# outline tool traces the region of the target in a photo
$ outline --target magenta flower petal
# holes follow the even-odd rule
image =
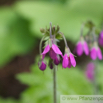
[[[70,56],[70,61],[74,68],[76,66],[76,62],[74,57],[72,53],[71,52],[69,58]]]
[[[99,37],[99,45],[103,46],[103,38]]]
[[[69,64],[68,59],[68,57],[66,53],[63,58],[62,66],[63,68],[67,68],[68,66],[68,62]]]
[[[102,54],[100,48],[98,48],[97,53],[98,58],[101,60],[102,60]]]
[[[84,51],[86,55],[89,55],[89,50],[88,46],[86,42],[84,42],[83,47]]]
[[[83,50],[82,43],[80,42],[78,42],[76,47],[77,55],[80,56],[83,54]]]
[[[103,31],[101,31],[100,36],[103,40]]]
[[[42,54],[47,54],[45,53],[49,52],[50,48],[50,47],[51,46],[47,45],[44,50]]]
[[[99,45],[103,46],[103,32],[102,30],[99,36],[99,40],[97,41],[99,41]]]
[[[68,68],[71,68],[72,65],[70,60],[69,59]]]
[[[38,63],[39,69],[43,71],[46,69],[46,63],[44,61],[40,61],[42,62]]]
[[[56,54],[58,54],[62,55],[62,53],[59,49],[55,44],[52,44],[52,48]]]
[[[97,57],[97,53],[95,52],[97,52],[95,48],[92,48],[90,52],[90,56],[94,61]]]
[[[57,55],[52,48],[51,48],[49,52],[49,54],[51,58],[51,59],[55,59]]]

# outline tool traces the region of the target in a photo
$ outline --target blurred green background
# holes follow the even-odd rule
[[[53,103],[53,91],[52,74],[51,70],[47,67],[46,72],[45,70],[44,75],[39,69],[37,64],[39,55],[38,51],[39,47],[39,43],[42,36],[44,36],[40,32],[40,28],[50,27],[49,26],[50,21],[54,25],[60,25],[60,31],[63,32],[68,42],[69,48],[73,51],[75,47],[75,43],[79,40],[81,24],[86,21],[90,20],[94,22],[97,28],[101,28],[101,25],[103,21],[103,0],[18,0],[6,0],[8,1],[1,0],[0,3],[0,103]],[[60,95],[70,95],[68,94],[77,95],[75,94],[82,95],[89,95],[93,94],[93,86],[91,82],[86,78],[85,73],[86,64],[90,61],[90,58],[84,55],[81,57],[76,57],[77,65],[75,68],[67,69],[62,69],[61,63],[58,67],[57,75],[58,103],[59,101]],[[103,94],[103,80],[102,82],[103,74],[102,76],[103,70],[103,61],[99,61],[98,65],[99,73],[97,79],[100,92],[98,93]],[[64,44],[62,40],[59,44],[60,48],[64,53]]]

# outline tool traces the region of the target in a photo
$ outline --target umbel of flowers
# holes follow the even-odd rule
[[[92,22],[89,21],[87,22],[86,23],[82,25],[81,31],[80,40],[77,42],[76,47],[75,49],[78,56],[81,56],[83,53],[84,51],[85,55],[90,55],[90,56],[92,60],[96,60],[98,58],[100,60],[102,60],[102,55],[101,50],[98,44],[101,44],[99,45],[103,46],[103,30],[101,33],[99,31],[94,25]],[[88,27],[89,28],[88,32],[84,37],[83,34],[83,29],[84,27]],[[99,34],[100,33],[99,37],[99,40],[97,34]]]
[[[46,29],[48,28],[43,29],[45,28],[40,29],[40,30],[43,35],[42,39],[41,40],[39,49],[40,51],[40,59],[38,65],[40,70],[44,71],[46,68],[47,64],[45,60],[45,57],[48,52],[49,54],[49,58],[50,56],[48,66],[51,68],[49,69],[53,69],[53,65],[58,65],[60,62],[60,55],[62,58],[62,67],[64,68],[68,68],[66,67],[70,68],[71,66],[75,67],[76,66],[76,62],[74,56],[71,52],[67,44],[66,38],[65,37],[63,33],[59,31],[61,30],[60,29],[59,26],[55,27],[56,26],[52,27],[52,25],[50,22],[50,28]],[[58,48],[57,42],[60,40],[63,39],[65,43],[65,52],[64,56],[59,48],[60,46]],[[42,53],[43,46],[42,48],[42,43],[44,40],[44,49]]]

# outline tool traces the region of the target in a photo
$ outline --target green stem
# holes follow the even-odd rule
[[[53,93],[54,99],[54,103],[57,103],[57,91],[56,88],[57,90],[56,85],[56,70],[57,68],[55,64],[53,62],[53,87],[54,95]]]
[[[40,40],[39,50],[40,56],[42,52],[42,43],[45,37],[46,36],[42,37],[41,42]]]
[[[67,42],[65,37],[63,33],[62,32],[58,32],[60,35],[61,33],[62,38],[63,36],[64,42],[66,47],[68,48]]]
[[[98,95],[99,91],[97,78],[99,70],[98,72],[98,60],[97,60],[93,63],[95,64],[94,75],[93,85],[94,89],[94,95]]]
[[[83,23],[81,27],[81,34],[79,35],[83,36],[83,35],[84,23]]]

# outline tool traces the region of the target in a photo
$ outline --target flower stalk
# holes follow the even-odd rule
[[[42,52],[42,43],[45,37],[46,36],[43,36],[40,42],[39,48],[39,52],[42,59],[42,54],[41,56]]]
[[[94,93],[92,94],[97,95],[99,94],[99,90],[98,86],[97,77],[99,72],[98,69],[98,60],[97,60],[93,62],[95,63],[94,75],[94,78],[92,83],[94,88],[94,92],[93,90]]]
[[[66,47],[68,48],[67,42],[65,37],[63,33],[61,32],[58,33],[62,35],[60,36],[62,36],[64,40],[65,46]]]
[[[54,99],[54,103],[57,103],[57,86],[56,81],[57,77],[56,79],[56,73],[57,67],[53,62],[53,89]]]

